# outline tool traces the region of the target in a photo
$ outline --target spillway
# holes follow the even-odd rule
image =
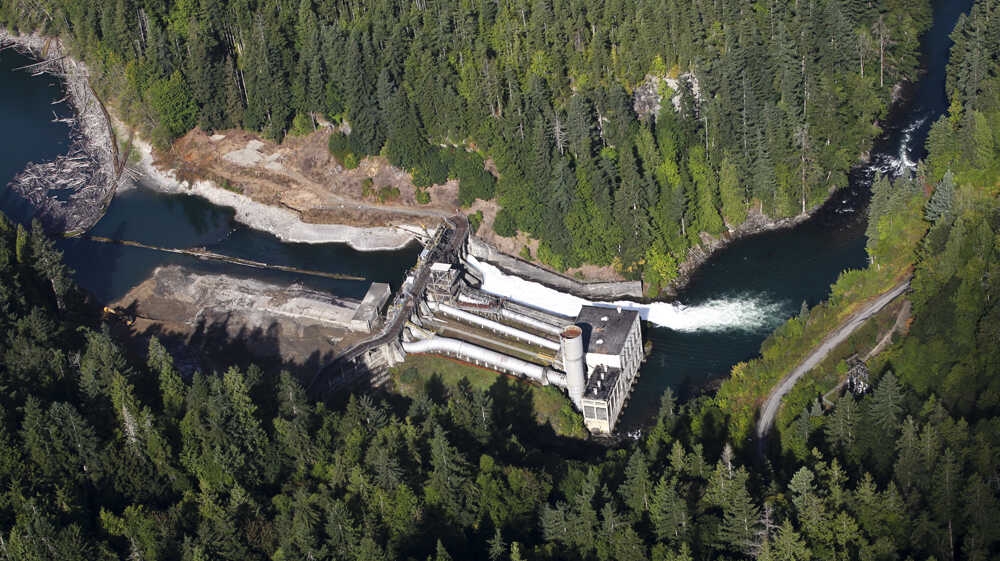
[[[584,305],[591,305],[625,309],[637,311],[643,319],[659,326],[683,332],[738,330],[752,330],[777,327],[783,319],[781,312],[788,302],[775,301],[763,295],[748,293],[744,295],[710,300],[695,306],[686,306],[674,303],[658,302],[643,304],[630,301],[594,302],[566,293],[555,290],[535,282],[501,272],[497,267],[468,255],[468,262],[481,273],[483,280],[480,290],[523,304],[568,317],[575,317]]]

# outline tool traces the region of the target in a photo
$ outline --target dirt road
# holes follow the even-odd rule
[[[822,341],[806,358],[773,389],[763,407],[757,428],[758,442],[763,443],[765,437],[771,428],[782,399],[794,386],[798,379],[820,363],[830,351],[840,344],[868,319],[880,311],[909,287],[909,278],[881,295],[857,312],[834,332]],[[765,448],[761,444],[760,451]]]

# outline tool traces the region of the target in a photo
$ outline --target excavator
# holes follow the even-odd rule
[[[135,316],[124,309],[119,307],[113,308],[104,305],[103,310],[104,316],[106,319],[111,318],[117,318],[129,326],[132,326],[135,322]]]

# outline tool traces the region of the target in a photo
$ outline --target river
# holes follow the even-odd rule
[[[626,430],[640,426],[656,412],[662,391],[671,386],[685,400],[699,391],[710,381],[727,375],[734,364],[757,356],[761,343],[777,325],[799,312],[803,300],[812,307],[827,296],[831,285],[844,269],[865,267],[864,235],[869,186],[876,173],[898,173],[924,156],[924,143],[930,125],[948,108],[943,86],[951,31],[959,15],[970,8],[971,0],[937,0],[934,9],[935,23],[923,40],[925,75],[884,124],[885,135],[877,141],[869,163],[852,170],[849,186],[839,191],[809,220],[792,229],[769,232],[736,241],[714,255],[697,272],[677,299],[687,307],[679,313],[677,323],[647,324],[646,337],[653,342],[653,353],[642,367],[641,376],[618,428]],[[358,275],[397,286],[421,249],[415,245],[393,252],[359,252],[341,244],[286,243],[271,235],[235,223],[233,211],[192,196],[161,194],[138,183],[121,190],[91,234],[169,247],[202,246],[221,254],[328,272]],[[5,185],[30,161],[50,160],[66,150],[67,127],[52,122],[53,113],[61,117],[69,108],[51,103],[64,95],[53,77],[35,76],[13,69],[32,62],[9,49],[0,53],[0,131],[0,185]],[[302,276],[276,271],[265,271],[131,247],[102,244],[81,239],[58,241],[78,283],[104,302],[114,301],[144,279],[159,265],[175,263],[206,271],[252,276],[284,283],[295,281],[344,296],[362,297],[369,283]],[[5,187],[0,192],[0,210],[22,223],[30,218],[30,209]]]
[[[122,186],[105,215],[89,234],[167,247],[185,248],[201,246],[221,254],[324,272],[351,274],[397,286],[421,249],[417,243],[395,252],[359,252],[343,244],[284,243],[271,234],[251,229],[235,221],[233,209],[215,206],[198,197],[176,194],[165,194],[147,187],[141,182]],[[295,281],[349,297],[363,297],[369,282],[335,280],[205,261],[189,256],[168,254],[139,248],[105,244],[81,239],[65,239],[58,242],[68,266],[75,270],[77,282],[104,303],[123,297],[130,288],[146,279],[158,265],[180,264],[206,271],[252,276],[284,283]],[[54,110],[61,117],[69,110],[65,104],[51,105],[64,94],[55,78],[12,70],[33,61],[11,50],[0,52],[0,75],[5,76],[0,92],[0,129],[9,133],[0,136],[0,185],[5,185],[30,162],[51,159],[66,151],[67,125],[52,122]],[[5,186],[0,194],[0,209],[10,217],[22,222],[30,221],[31,209]]]

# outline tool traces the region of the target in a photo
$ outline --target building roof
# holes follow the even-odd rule
[[[618,383],[618,379],[621,374],[621,370],[617,368],[600,365],[592,372],[587,381],[583,397],[586,399],[599,400],[607,400],[613,387]]]
[[[443,262],[436,262],[430,265],[430,270],[437,272],[441,272],[448,271],[452,268],[451,264]]]
[[[639,315],[637,311],[614,308],[584,305],[576,319],[576,323],[583,328],[586,353],[592,353],[614,355],[620,354],[632,327]]]

